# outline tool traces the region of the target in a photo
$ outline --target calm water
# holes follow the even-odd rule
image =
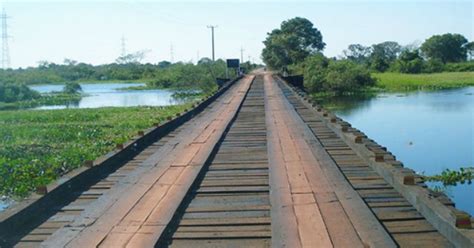
[[[474,167],[474,87],[460,89],[432,92],[421,92],[405,94],[383,94],[376,97],[369,97],[357,99],[342,98],[333,100],[325,105],[334,107],[333,112],[365,133],[380,144],[387,147],[394,155],[408,167],[420,173],[431,175],[439,173],[445,169],[458,169],[462,167]],[[447,193],[456,203],[457,207],[474,215],[474,184],[469,185],[461,185],[446,188]]]
[[[72,103],[65,105],[43,106],[38,107],[35,109],[52,109],[75,108],[87,108],[110,107],[120,107],[143,106],[164,106],[177,104],[181,102],[181,101],[172,97],[174,91],[168,90],[139,90],[141,91],[128,90],[124,91],[118,89],[133,86],[140,86],[145,84],[137,83],[105,83],[103,84],[81,84],[82,89],[86,96],[81,99],[78,103]],[[39,85],[37,86],[31,86],[31,88],[42,93],[48,93],[62,90],[65,85]]]

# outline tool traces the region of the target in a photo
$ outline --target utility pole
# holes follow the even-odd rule
[[[244,63],[243,54],[243,53],[245,50],[241,47],[240,51],[241,55],[241,59],[240,63]]]
[[[2,39],[2,52],[1,65],[3,69],[7,69],[10,68],[10,57],[8,41],[9,38],[7,30],[8,26],[7,24],[7,20],[9,17],[7,16],[5,8],[3,8],[3,11],[0,17],[2,24],[2,35],[1,33]]]
[[[126,41],[124,36],[122,34],[121,43],[121,56],[124,57],[126,56]]]
[[[212,40],[212,60],[215,61],[215,52],[214,37],[214,29],[218,27],[219,26],[215,25],[217,26],[209,25],[206,27],[211,28]]]

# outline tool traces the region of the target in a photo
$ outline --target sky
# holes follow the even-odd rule
[[[282,21],[298,16],[309,19],[321,32],[326,46],[323,53],[327,56],[339,56],[348,45],[356,43],[368,45],[390,40],[405,45],[416,43],[420,44],[427,38],[435,34],[458,33],[472,41],[474,37],[473,1],[354,1],[261,1],[157,1],[145,0],[141,1],[79,0],[46,1],[36,0],[25,1],[17,0],[0,0],[0,5],[6,9],[8,15],[9,41],[12,68],[37,66],[39,61],[62,63],[65,58],[92,64],[101,64],[114,62],[121,53],[121,40],[124,36],[126,52],[147,51],[143,62],[156,63],[163,60],[194,62],[199,58],[211,56],[211,33],[207,25],[217,25],[215,32],[216,58],[240,58],[242,47],[244,59],[260,63],[260,55],[267,32],[279,27]]]

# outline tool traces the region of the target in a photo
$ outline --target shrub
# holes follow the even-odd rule
[[[420,55],[419,50],[405,50],[403,51],[402,51],[398,59],[392,64],[391,71],[395,71],[403,73],[421,73],[424,69],[424,63],[423,59]]]
[[[303,71],[304,79],[304,85],[306,89],[310,92],[315,92],[323,90],[323,85],[325,82],[325,78],[330,61],[325,57],[321,54],[316,54],[318,55],[311,56],[306,59],[304,63],[302,63],[301,70]]]
[[[351,92],[360,90],[367,86],[373,86],[375,83],[375,79],[372,78],[369,71],[362,66],[355,63],[351,61],[343,60],[345,61],[335,61],[329,64],[326,77],[323,83],[323,89],[326,91],[334,92],[335,94],[340,95],[346,92]]]
[[[79,83],[75,82],[67,82],[64,87],[63,90],[64,93],[71,94],[76,94],[83,90]]]
[[[445,66],[441,60],[435,59],[431,59],[427,61],[425,67],[424,72],[429,73],[441,72],[444,70]]]
[[[312,93],[325,91],[334,93],[340,95],[349,92],[357,91],[366,87],[375,85],[375,79],[371,77],[369,70],[363,66],[348,60],[342,60],[338,61],[326,59],[323,55],[319,54],[307,58],[301,66],[304,72],[304,85],[308,92]]]
[[[218,60],[214,62],[209,60],[209,61],[203,59],[196,65],[189,63],[175,63],[157,71],[152,81],[148,83],[148,86],[153,87],[158,87],[167,88],[169,87],[187,89],[191,88],[194,89],[199,89],[206,93],[211,92],[217,88],[216,78],[224,78],[226,75],[226,63],[222,60]]]
[[[5,102],[9,103],[14,102],[30,100],[39,98],[42,96],[37,92],[33,90],[32,90],[27,86],[23,84],[3,83],[0,82],[0,102]]]
[[[469,61],[471,62],[453,63],[448,63],[444,66],[444,70],[450,72],[463,72],[474,71],[474,61]]]

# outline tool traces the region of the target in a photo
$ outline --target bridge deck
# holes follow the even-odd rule
[[[328,126],[317,111],[308,107],[298,95],[284,83],[268,74],[248,76],[239,81],[203,112],[145,150],[118,170],[79,194],[76,200],[68,204],[26,233],[21,233],[12,241],[19,247],[127,247],[263,247],[414,247],[448,247],[452,246],[405,198],[368,165],[367,159],[355,151]],[[416,182],[423,185],[419,177]]]

